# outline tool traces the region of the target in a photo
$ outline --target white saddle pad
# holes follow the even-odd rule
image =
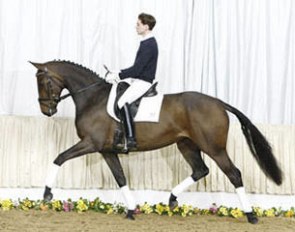
[[[163,99],[163,94],[157,94],[157,95],[150,97],[146,97],[142,98],[142,99],[139,106],[138,111],[134,119],[135,122],[158,122],[159,120],[160,112]],[[108,101],[107,106],[107,111],[109,115],[117,121],[120,121],[116,116],[114,112],[114,103],[116,96],[116,94],[117,84],[113,84],[112,88],[110,92]]]

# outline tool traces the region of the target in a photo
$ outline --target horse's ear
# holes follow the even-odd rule
[[[29,61],[29,63],[30,63],[34,66],[39,70],[45,71],[46,66],[45,65],[45,64],[40,63],[36,63]]]

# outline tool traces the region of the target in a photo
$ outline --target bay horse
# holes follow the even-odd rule
[[[233,163],[227,154],[226,147],[229,125],[228,111],[236,116],[241,124],[241,128],[245,137],[250,150],[265,175],[278,185],[282,184],[282,172],[272,152],[271,147],[266,139],[256,127],[242,112],[230,105],[216,98],[196,92],[184,92],[164,95],[160,116],[159,123],[149,123],[145,122],[135,123],[137,145],[137,151],[146,151],[161,148],[176,143],[179,150],[192,169],[192,174],[171,190],[169,205],[171,209],[176,208],[178,195],[201,178],[205,177],[210,172],[201,155],[201,151],[211,157],[228,178],[235,188],[241,204],[241,208],[245,213],[249,222],[253,224],[258,222],[246,195],[240,171]],[[125,176],[118,155],[118,151],[113,150],[113,142],[114,132],[117,127],[117,122],[107,114],[106,107],[110,91],[112,86],[94,72],[87,68],[69,61],[54,61],[43,63],[31,63],[38,69],[36,74],[41,112],[50,117],[56,113],[58,103],[66,97],[71,96],[75,104],[75,124],[80,141],[76,144],[56,157],[47,176],[44,194],[44,200],[49,201],[54,197],[51,191],[59,169],[66,161],[89,153],[98,152],[103,156],[121,190],[127,205],[127,218],[134,219],[135,202],[127,185]],[[65,87],[69,92],[66,96],[61,96],[61,92]]]

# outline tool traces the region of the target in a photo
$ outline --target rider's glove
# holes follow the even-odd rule
[[[119,74],[120,73],[116,72],[109,71],[106,75],[105,79],[106,81],[107,82],[111,84],[118,83],[120,80]]]

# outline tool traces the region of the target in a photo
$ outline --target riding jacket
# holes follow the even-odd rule
[[[130,67],[126,69],[122,69],[120,73],[119,74],[120,79],[124,79],[130,77],[137,79],[139,79],[152,83],[155,78],[156,71],[157,67],[158,52],[158,48],[156,39],[152,36],[149,37],[144,39],[143,39],[140,44],[139,48],[137,52],[134,64]]]

